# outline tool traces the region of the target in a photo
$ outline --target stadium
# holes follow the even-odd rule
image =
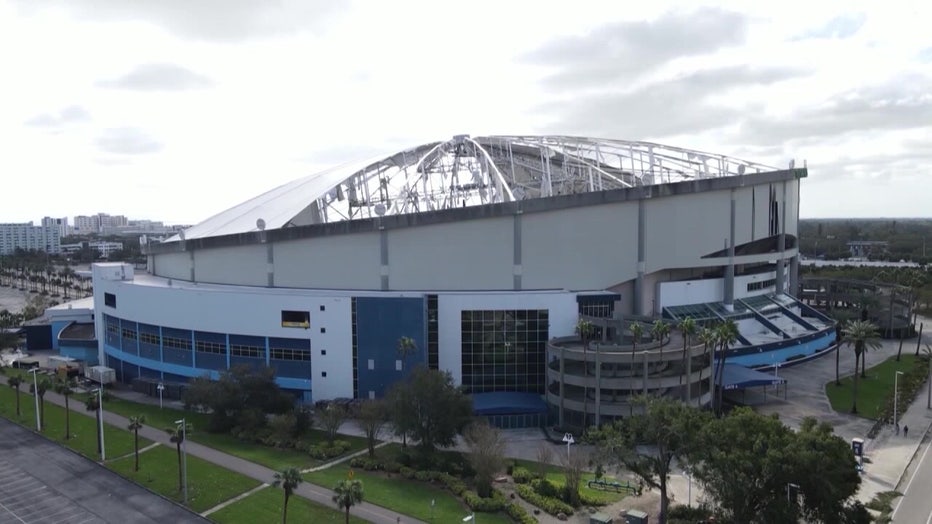
[[[829,319],[794,298],[798,283],[797,229],[801,180],[807,176],[806,168],[778,169],[719,155],[650,143],[558,136],[461,136],[346,165],[290,182],[216,215],[165,241],[145,243],[146,270],[126,264],[96,264],[93,271],[98,356],[124,383],[140,378],[179,383],[241,364],[272,366],[280,385],[305,402],[339,398],[377,398],[418,364],[446,371],[473,396],[476,410],[503,426],[538,425],[548,418],[570,423],[627,415],[632,394],[648,392],[678,396],[695,404],[707,403],[714,385],[709,381],[711,358],[703,349],[668,334],[650,342],[631,339],[631,323],[734,320],[741,331],[727,358],[729,363],[751,369],[811,355],[829,346],[835,335]],[[583,344],[576,329],[581,318],[596,325],[599,341]]]

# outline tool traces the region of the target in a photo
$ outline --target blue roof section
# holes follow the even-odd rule
[[[532,393],[514,392],[492,392],[472,394],[474,415],[498,415],[544,413],[548,411],[547,404],[540,395]]]
[[[752,387],[785,384],[786,380],[780,377],[758,371],[736,364],[729,364],[725,363],[721,385],[724,390],[731,390],[744,389]]]

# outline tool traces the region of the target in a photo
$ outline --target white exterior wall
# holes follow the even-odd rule
[[[455,222],[436,225],[388,230],[389,286],[393,289],[461,289],[470,290],[509,289],[513,287],[514,226],[512,217]]]
[[[549,321],[549,338],[573,335],[578,317],[578,308],[575,294],[566,292],[517,293],[449,294],[438,294],[439,369],[450,371],[457,384],[461,384],[462,376],[462,321],[461,312],[465,310],[524,310],[547,309]]]
[[[275,286],[341,289],[380,289],[380,242],[378,233],[359,233],[347,235],[337,235],[283,242],[273,244]]]
[[[162,277],[180,280],[190,280],[191,276],[192,261],[190,252],[178,252],[174,253],[168,253],[149,257],[150,261],[149,265],[152,272]]]
[[[267,246],[260,244],[242,246],[194,250],[195,278],[197,282],[216,283],[229,283],[248,286],[267,286],[268,280]]]
[[[657,288],[659,306],[658,313],[665,307],[720,301],[724,300],[724,278],[712,279],[688,280],[669,282],[659,282]],[[776,271],[756,274],[735,276],[734,295],[736,299],[773,293],[775,288],[772,286],[757,290],[748,291],[747,287],[749,283],[775,279]],[[788,270],[786,266],[783,273],[788,280]]]

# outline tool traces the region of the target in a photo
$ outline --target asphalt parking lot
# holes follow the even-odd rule
[[[4,419],[0,419],[0,524],[66,524],[116,523],[123,524],[148,524],[171,522],[204,524],[207,520],[132,483],[86,459]]]

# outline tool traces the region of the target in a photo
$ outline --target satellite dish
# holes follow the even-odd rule
[[[383,203],[379,203],[374,206],[374,210],[377,215],[381,216],[385,215],[386,211],[386,207]]]
[[[264,231],[266,227],[266,223],[263,218],[258,218],[256,221],[256,226],[260,231]]]

